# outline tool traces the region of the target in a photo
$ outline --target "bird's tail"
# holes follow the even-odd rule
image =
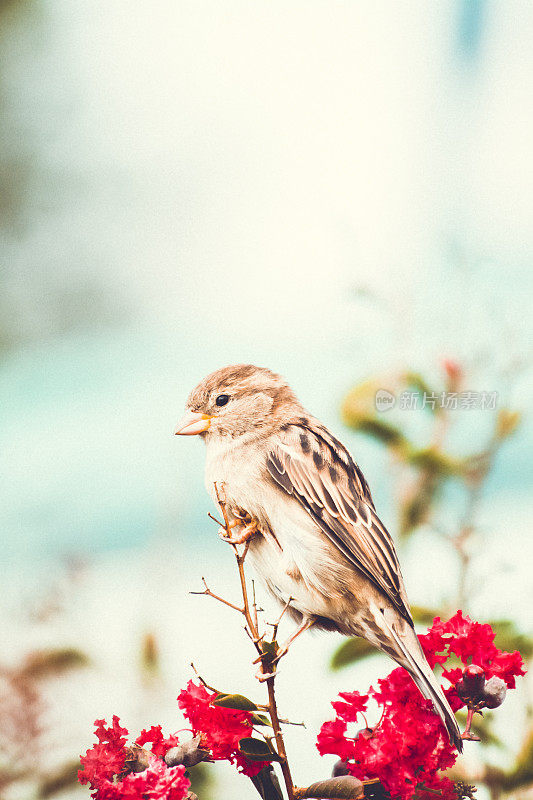
[[[463,745],[460,731],[454,714],[440,686],[427,661],[415,631],[408,623],[402,620],[401,633],[397,629],[393,621],[387,619],[387,610],[381,612],[385,627],[396,644],[399,652],[396,658],[399,664],[407,670],[424,698],[431,700],[435,711],[440,717],[446,727],[451,742],[462,753]]]

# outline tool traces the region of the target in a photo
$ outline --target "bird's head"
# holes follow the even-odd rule
[[[186,406],[186,412],[175,428],[174,433],[178,435],[199,435],[203,437],[222,436],[236,437],[256,432],[259,434],[273,426],[279,412],[293,404],[299,405],[291,389],[283,378],[267,369],[249,365],[233,365],[215,371],[202,380],[189,396]]]

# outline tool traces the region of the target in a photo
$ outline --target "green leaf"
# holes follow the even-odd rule
[[[246,737],[239,741],[239,751],[250,760],[261,761],[268,761],[279,760],[279,756],[270,748],[266,742],[261,740],[250,737]]]
[[[497,439],[502,440],[512,435],[521,423],[522,416],[520,412],[504,408],[498,412],[496,430],[495,434]]]
[[[49,649],[37,650],[31,653],[26,659],[22,667],[22,672],[24,677],[33,680],[45,679],[51,676],[58,676],[69,670],[84,667],[90,663],[88,656],[84,653],[76,648],[60,648],[56,649]]]
[[[246,697],[240,694],[231,694],[227,695],[219,695],[211,704],[214,705],[237,710],[246,711],[257,711],[257,705]]]
[[[408,460],[412,465],[425,470],[443,478],[453,475],[459,475],[463,473],[465,465],[464,460],[452,458],[435,447],[426,447],[428,448],[412,449],[408,456]]]
[[[404,380],[407,388],[412,389],[427,397],[432,395],[438,397],[439,393],[433,390],[421,374],[413,371],[410,371],[404,374]],[[430,403],[426,403],[425,410],[427,410],[434,414],[440,413],[441,408],[437,402],[434,409]]]
[[[401,538],[407,537],[417,528],[424,523],[430,518],[436,496],[440,487],[439,482],[434,475],[429,475],[424,477],[415,494],[411,497],[406,498],[400,505],[399,522],[399,534]]]
[[[255,714],[255,713],[251,715],[251,720],[254,725],[263,725],[271,727],[271,723],[267,716],[260,714]]]
[[[249,777],[257,790],[262,800],[284,800],[283,794],[280,787],[278,779],[271,764],[267,764],[254,776]]]
[[[334,653],[331,659],[330,665],[332,670],[337,670],[370,656],[378,654],[379,651],[375,648],[366,640],[360,637],[346,639]]]
[[[261,641],[261,648],[263,653],[272,657],[273,659],[277,655],[278,649],[278,644],[275,640],[270,642],[268,641]]]
[[[344,418],[349,426],[382,442],[387,446],[398,449],[407,447],[407,441],[398,427],[374,415],[367,414],[363,415],[348,414],[344,413]]]
[[[69,762],[44,778],[39,785],[37,791],[37,797],[43,800],[54,797],[61,792],[68,788],[75,786],[78,779],[79,760]]]

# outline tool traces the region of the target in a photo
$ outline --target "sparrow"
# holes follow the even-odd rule
[[[416,634],[393,540],[376,512],[368,484],[348,451],[330,431],[303,407],[285,380],[268,369],[245,364],[225,367],[208,375],[189,395],[185,414],[173,432],[178,435],[199,435],[206,444],[205,486],[217,503],[216,486],[223,486],[226,506],[232,524],[242,531],[234,542],[249,540],[248,558],[270,593],[287,608],[299,625],[283,650],[301,633],[311,627],[332,630],[348,636],[361,636],[407,670],[424,698],[429,699],[446,727],[451,742],[462,751],[461,735],[453,713],[425,657]]]

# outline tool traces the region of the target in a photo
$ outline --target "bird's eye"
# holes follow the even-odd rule
[[[225,394],[220,394],[222,395],[217,396],[215,402],[217,406],[223,406],[227,404],[230,398],[229,395]]]

